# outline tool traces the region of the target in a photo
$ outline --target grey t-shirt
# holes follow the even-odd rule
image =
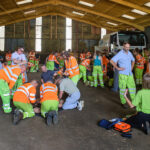
[[[76,92],[79,92],[79,90],[73,82],[73,81],[68,78],[65,78],[64,80],[63,78],[60,84],[60,91],[63,91],[70,95]]]

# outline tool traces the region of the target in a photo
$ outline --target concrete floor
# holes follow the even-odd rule
[[[79,83],[79,87],[81,91],[83,99],[85,100],[85,107],[83,111],[73,110],[64,111],[59,113],[59,125],[47,127],[43,119],[36,116],[36,117],[24,120],[17,126],[12,125],[12,115],[8,115],[4,114],[2,110],[0,110],[0,150],[54,150],[143,150],[150,150],[150,136],[146,136],[143,132],[133,129],[133,139],[128,139],[121,137],[119,133],[115,131],[111,130],[108,131],[104,129],[97,126],[97,122],[101,119],[105,118],[108,119],[121,116],[127,113],[127,110],[122,109],[120,105],[119,98],[118,94],[113,93],[107,89],[85,87],[82,83]],[[39,79],[40,75],[39,73],[33,73],[32,79],[33,78]]]

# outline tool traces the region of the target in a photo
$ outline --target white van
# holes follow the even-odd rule
[[[131,46],[130,49],[140,48],[138,49],[143,50],[141,49],[146,48],[147,44],[147,38],[145,34],[143,33],[145,32],[137,31],[118,31],[120,32],[116,32],[109,34],[105,35],[102,40],[99,41],[99,45],[97,46],[95,46],[95,50],[103,51],[105,49],[109,51],[110,52],[115,52],[119,49],[122,49],[123,47],[123,43],[125,42],[129,42]]]

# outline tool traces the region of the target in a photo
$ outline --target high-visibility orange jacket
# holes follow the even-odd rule
[[[86,67],[88,67],[90,64],[90,59],[86,59],[82,61],[81,64],[82,65]]]
[[[28,67],[30,67],[34,66],[34,64],[30,62],[28,62]]]
[[[18,88],[16,92],[14,94],[13,101],[15,101],[25,103],[35,103],[36,101],[36,96],[35,98],[36,94],[36,88],[30,83],[26,83],[24,84]]]
[[[15,84],[15,82],[16,82],[18,77],[21,73],[21,70],[19,66],[17,65],[13,65],[11,66],[7,66],[0,70],[0,79],[5,80],[8,84],[10,89],[12,89]]]
[[[107,73],[107,66],[109,62],[109,61],[106,56],[104,56],[102,57],[103,65],[103,72],[106,73]]]
[[[48,58],[48,61],[53,61],[58,64],[60,63],[58,62],[55,55],[50,54]]]
[[[87,57],[91,57],[91,52],[87,52],[86,55]]]
[[[9,53],[6,53],[6,57],[5,55],[6,61],[11,61],[11,55],[13,54]]]
[[[40,94],[41,102],[40,100],[41,103],[47,100],[54,100],[58,101],[58,95],[57,97],[58,90],[56,85],[52,83],[48,82],[43,84],[42,84],[40,88]]]
[[[35,52],[32,52],[32,50],[29,54],[29,60],[34,60],[35,58]]]
[[[84,54],[86,53],[81,53],[80,56],[81,61],[84,60],[86,55]]]
[[[143,57],[139,54],[136,56],[136,68],[143,69],[144,69],[144,65],[146,62],[145,58]]]
[[[61,76],[63,75],[63,72],[64,68],[62,68],[56,73]]]
[[[79,68],[76,58],[72,56],[71,57],[70,55],[69,60],[65,60],[65,64],[66,70],[65,72],[68,73],[70,78],[71,78],[75,76],[81,74],[79,72]]]

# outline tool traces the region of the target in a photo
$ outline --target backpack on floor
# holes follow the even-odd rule
[[[124,122],[119,122],[114,125],[114,129],[120,132],[124,133],[131,132],[131,125]]]
[[[114,125],[114,130],[119,131],[121,134],[121,136],[129,138],[132,138],[131,129],[131,125],[124,122],[119,122]]]

